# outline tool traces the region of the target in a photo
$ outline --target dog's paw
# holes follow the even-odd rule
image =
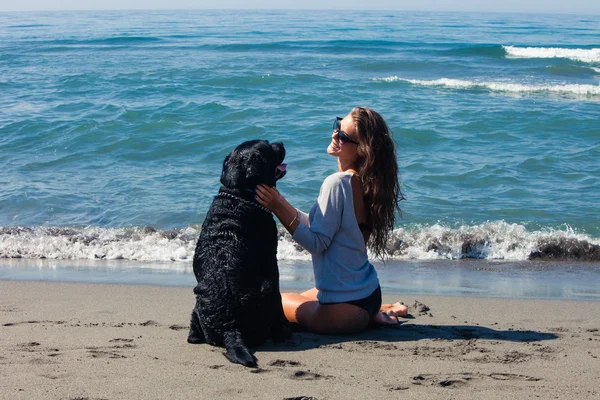
[[[226,358],[233,363],[237,363],[251,368],[258,368],[257,359],[254,355],[250,353],[248,349],[243,346],[236,345],[230,348],[227,348],[225,354]]]
[[[193,344],[197,344],[206,343],[206,339],[205,338],[202,330],[198,328],[192,323],[190,329],[189,334],[187,340],[188,343]]]
[[[205,341],[203,337],[200,337],[188,336],[187,341],[190,344],[200,344],[205,343]]]

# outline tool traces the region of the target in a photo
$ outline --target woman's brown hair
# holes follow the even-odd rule
[[[384,259],[386,255],[386,245],[394,226],[396,211],[400,212],[399,203],[404,198],[401,192],[398,177],[398,169],[395,146],[390,130],[381,115],[375,111],[365,107],[355,107],[350,114],[355,124],[359,139],[357,167],[357,171],[362,181],[364,195],[367,206],[368,222],[371,233],[367,245],[374,253],[377,258]]]

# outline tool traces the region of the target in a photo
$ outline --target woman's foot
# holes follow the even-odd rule
[[[406,317],[408,314],[408,308],[406,305],[399,303],[401,302],[397,302],[393,304],[382,304],[381,308],[380,309],[381,312],[385,312],[392,311],[395,315],[397,317]]]
[[[389,310],[385,311],[379,311],[374,318],[374,322],[381,325],[397,325],[399,322],[397,314],[393,311]]]

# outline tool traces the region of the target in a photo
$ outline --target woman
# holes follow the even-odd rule
[[[257,187],[257,202],[273,211],[295,240],[312,254],[316,287],[303,293],[282,293],[283,308],[287,319],[317,333],[344,334],[362,331],[372,322],[383,324],[398,324],[398,317],[407,315],[407,308],[401,303],[381,305],[381,292],[376,271],[367,258],[367,243],[377,257],[384,256],[386,243],[394,225],[394,217],[401,194],[398,181],[395,148],[385,121],[377,112],[364,107],[356,107],[344,118],[337,118],[334,124],[332,140],[327,149],[328,154],[337,157],[338,171],[327,178],[322,185],[318,200],[307,215],[294,208],[276,189],[263,185]]]

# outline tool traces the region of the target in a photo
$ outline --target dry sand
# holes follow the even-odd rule
[[[529,300],[418,296],[397,299],[386,296],[386,301],[401,300],[411,306],[417,301],[430,307],[428,312],[419,304],[411,309],[414,317],[393,328],[373,329],[356,336],[335,337],[296,332],[292,340],[282,344],[268,344],[255,350],[261,368],[251,369],[229,363],[219,347],[186,344],[188,321],[194,302],[191,288],[0,281],[0,398],[5,399],[294,399],[531,399],[600,399],[600,302]]]

